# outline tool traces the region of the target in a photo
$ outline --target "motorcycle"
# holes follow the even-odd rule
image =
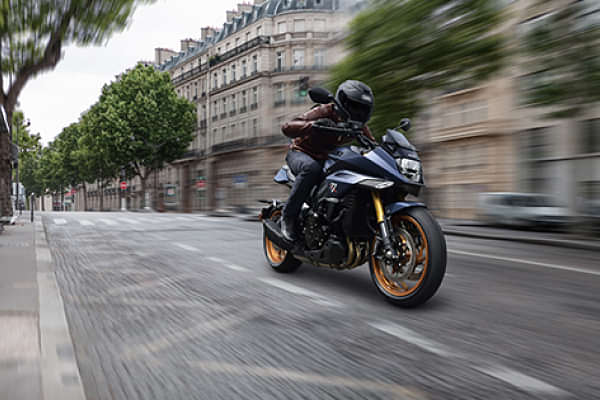
[[[270,201],[268,206],[262,209],[259,217],[263,225],[263,248],[268,263],[275,271],[283,273],[293,272],[303,263],[340,270],[353,269],[368,262],[372,279],[379,293],[392,303],[405,307],[413,307],[423,304],[436,293],[444,277],[447,257],[445,238],[439,225],[423,203],[406,200],[408,195],[417,196],[424,185],[422,166],[416,149],[399,130],[408,131],[411,122],[405,118],[397,129],[388,129],[380,144],[364,136],[362,124],[345,117],[342,122],[314,127],[322,131],[354,138],[362,147],[347,146],[334,149],[324,163],[324,180],[314,188],[303,206],[296,223],[299,238],[292,243],[286,240],[281,231],[280,224],[285,203],[278,200]],[[325,89],[315,87],[308,92],[310,97],[315,103],[327,104],[332,102],[342,111],[334,96]],[[296,177],[285,164],[274,177],[275,182],[291,187]]]

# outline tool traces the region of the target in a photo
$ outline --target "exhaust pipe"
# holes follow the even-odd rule
[[[289,250],[293,247],[293,243],[285,239],[278,224],[271,220],[262,220],[263,224],[267,238],[273,242],[277,246],[284,250]]]

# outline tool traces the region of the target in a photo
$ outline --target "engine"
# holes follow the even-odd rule
[[[326,224],[321,222],[320,217],[317,213],[310,210],[305,220],[304,231],[304,236],[305,242],[307,249],[312,250],[316,250],[322,247],[328,239],[329,234],[329,230]]]

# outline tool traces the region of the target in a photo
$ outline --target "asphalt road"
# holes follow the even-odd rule
[[[449,257],[446,277],[436,297],[419,309],[405,310],[386,303],[373,286],[366,266],[344,273],[305,265],[294,274],[282,275],[271,271],[263,258],[261,224],[234,219],[181,214],[99,213],[45,213],[43,219],[46,228],[87,398],[92,399],[497,399],[600,398],[600,254],[566,249],[509,242],[447,237]]]

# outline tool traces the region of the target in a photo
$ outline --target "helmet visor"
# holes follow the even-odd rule
[[[371,113],[372,109],[371,105],[364,104],[352,101],[347,101],[345,107],[347,111],[350,115],[353,120],[358,121],[365,123],[369,120]]]

